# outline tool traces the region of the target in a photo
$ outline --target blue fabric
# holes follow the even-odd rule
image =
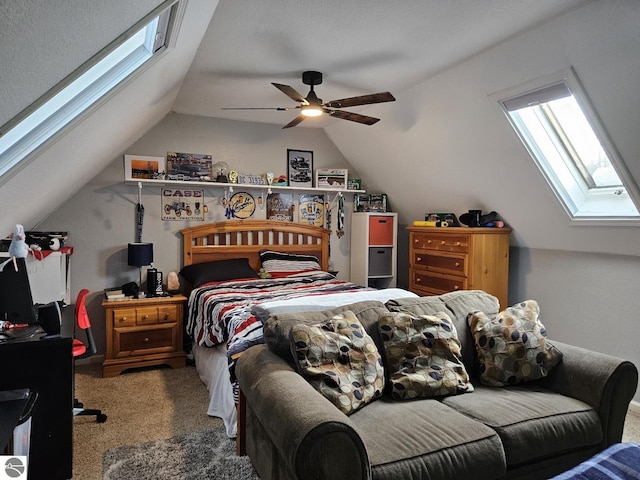
[[[608,480],[612,479],[619,480],[636,480],[640,479],[640,444],[632,443],[617,443],[604,450],[590,459],[585,461],[572,469],[551,479],[552,480]]]

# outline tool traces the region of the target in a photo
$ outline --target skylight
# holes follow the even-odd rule
[[[3,177],[70,123],[156,55],[165,50],[168,44],[169,36],[168,30],[175,25],[174,21],[180,0],[167,0],[79,69],[42,97],[18,116],[0,129],[0,178]]]
[[[518,90],[492,96],[499,102],[514,129],[554,191],[572,220],[580,221],[621,220],[640,220],[638,189],[606,133],[572,70],[567,70],[555,76],[532,83]]]

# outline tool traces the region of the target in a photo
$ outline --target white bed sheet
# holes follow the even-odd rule
[[[237,437],[237,412],[233,397],[233,389],[229,377],[227,350],[225,345],[219,345],[215,347],[204,347],[192,342],[192,347],[196,368],[201,380],[207,387],[210,399],[207,411],[208,415],[218,417],[223,420],[227,435],[231,438]],[[334,308],[365,300],[376,300],[383,303],[391,299],[414,297],[419,296],[401,288],[388,288],[390,289],[338,293],[327,295],[314,295],[286,300],[264,302],[253,309],[253,314],[263,322],[270,314],[319,310]]]
[[[209,391],[209,404],[207,410],[208,415],[221,418],[224,423],[227,436],[234,439],[237,435],[237,412],[233,397],[232,385],[229,376],[227,350],[225,344],[214,347],[202,347],[192,342],[192,350],[198,375]]]

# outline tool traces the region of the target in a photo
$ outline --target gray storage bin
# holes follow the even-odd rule
[[[369,276],[389,276],[393,275],[393,263],[392,259],[393,247],[369,247]]]

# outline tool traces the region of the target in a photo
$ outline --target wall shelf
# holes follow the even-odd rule
[[[205,181],[164,180],[146,179],[141,179],[137,180],[126,180],[125,184],[138,185],[138,183],[145,185],[166,186],[172,188],[179,186],[187,186],[191,188],[204,188],[202,189],[214,188],[252,189],[278,191],[292,191],[311,192],[334,193],[366,193],[366,190],[342,189],[310,187],[286,186],[273,185],[253,184],[226,183]]]

